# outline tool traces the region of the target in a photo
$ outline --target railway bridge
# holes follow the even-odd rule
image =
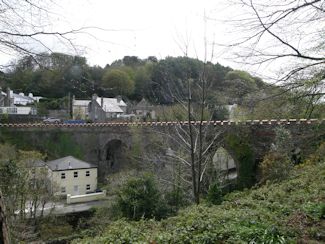
[[[0,124],[0,143],[7,142],[16,145],[19,149],[38,150],[47,154],[50,159],[72,155],[98,165],[100,174],[106,174],[112,171],[117,170],[126,165],[136,157],[140,159],[150,154],[153,161],[159,162],[159,156],[166,154],[166,150],[170,148],[174,149],[180,146],[181,140],[174,140],[177,136],[175,128],[185,128],[189,126],[189,121],[170,121],[166,122],[121,122],[74,124],[45,124],[41,123],[27,124]],[[202,124],[206,130],[209,138],[213,138],[211,150],[216,150],[221,146],[227,149],[236,162],[240,164],[243,157],[242,152],[235,149],[247,144],[251,150],[250,154],[257,164],[274,143],[275,128],[283,127],[291,131],[292,143],[303,154],[307,154],[313,145],[325,140],[325,120],[308,119],[283,119],[281,120],[259,120],[237,121],[190,121],[191,125],[196,127]]]

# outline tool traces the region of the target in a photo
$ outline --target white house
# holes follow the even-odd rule
[[[13,97],[13,101],[14,105],[23,105],[25,106],[29,104],[33,104],[34,103],[34,99],[32,97],[26,96],[25,97],[24,93],[20,93],[18,94],[14,93],[11,91],[12,92],[11,97]],[[33,95],[31,94],[30,94],[31,96]]]
[[[21,93],[17,94],[8,88],[6,93],[2,91],[1,87],[0,90],[1,90],[0,97],[0,114],[5,114],[26,115],[30,115],[30,114],[34,115],[37,113],[36,109],[33,105],[36,100],[41,97],[36,97],[34,98],[32,93],[29,94],[29,96],[25,96],[24,93]]]
[[[152,119],[156,119],[156,114],[154,108],[154,106],[148,102],[148,101],[143,98],[137,105],[133,107],[132,111],[137,117],[146,118],[148,117]]]
[[[72,109],[73,119],[88,119],[89,114],[88,107],[90,100],[77,100],[73,98],[72,105]]]
[[[116,118],[118,115],[126,113],[127,106],[120,96],[115,97],[117,98],[112,98],[98,97],[95,93],[92,97],[92,100],[77,100],[73,97],[72,105],[73,119],[90,119],[94,121],[102,121],[108,118]]]
[[[83,161],[71,156],[66,157],[47,162],[45,163],[49,169],[49,176],[52,183],[52,187],[54,195],[81,195],[93,192],[97,189],[97,166]]]
[[[35,107],[26,106],[22,107],[13,106],[11,107],[0,107],[0,114],[8,114],[25,115],[36,115],[37,113],[37,111]]]

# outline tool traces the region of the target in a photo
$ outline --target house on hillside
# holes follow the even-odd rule
[[[100,122],[105,121],[109,119],[116,118],[120,115],[126,113],[127,106],[120,96],[115,97],[117,98],[112,98],[98,97],[95,93],[90,100],[77,100],[73,98],[73,107],[72,105],[73,113],[73,119],[89,119],[93,121]]]
[[[72,156],[68,156],[66,157],[47,162],[46,163],[49,170],[49,176],[52,183],[53,195],[67,195],[69,194],[73,196],[77,195],[81,195],[89,193],[96,191],[97,187],[97,166],[87,162],[78,159]]]
[[[154,108],[154,106],[148,102],[148,101],[144,99],[146,98],[142,98],[142,99],[137,105],[133,107],[132,112],[139,118],[145,118],[156,119],[156,114]]]
[[[24,115],[36,115],[37,113],[35,106],[34,107],[35,100],[32,93],[29,94],[29,96],[25,96],[24,93],[15,94],[9,87],[6,92],[3,92],[1,88],[0,89],[0,114]]]
[[[121,98],[122,97],[113,98],[109,98],[97,97],[97,95],[93,95],[92,100],[89,104],[88,110],[89,112],[89,119],[90,119],[95,122],[101,122],[105,121],[109,119],[116,118],[120,115],[125,114],[127,105],[125,103]]]
[[[88,111],[88,106],[90,102],[90,100],[76,100],[74,96],[73,95],[72,106],[72,111],[73,119],[88,119],[89,112]]]

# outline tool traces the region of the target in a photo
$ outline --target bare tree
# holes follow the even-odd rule
[[[218,137],[220,133],[213,130],[207,122],[211,120],[211,115],[208,102],[207,104],[208,91],[211,90],[212,85],[207,78],[207,63],[208,43],[205,32],[204,39],[204,59],[200,67],[200,71],[198,76],[195,80],[191,75],[191,70],[183,70],[186,74],[184,80],[179,83],[183,83],[178,90],[176,87],[165,92],[170,94],[173,99],[179,106],[186,118],[186,123],[179,121],[169,135],[172,144],[175,143],[179,145],[178,150],[169,155],[171,156],[189,170],[182,179],[186,183],[191,185],[194,201],[199,205],[202,192],[202,185],[206,171],[212,160],[211,149]],[[184,44],[187,50],[188,44]],[[204,15],[204,21],[206,21],[206,17]],[[212,47],[212,54],[213,52],[213,45]]]
[[[48,44],[49,39],[54,40],[54,43],[67,50],[71,50],[78,51],[73,41],[74,34],[86,33],[86,29],[90,27],[83,27],[76,29],[65,29],[57,30],[53,23],[54,20],[58,18],[58,13],[51,12],[51,7],[56,6],[54,2],[50,0],[41,1],[39,0],[0,0],[0,53],[7,55],[18,55],[34,57],[42,52],[52,52],[52,47]],[[5,68],[6,66],[1,65],[0,68]]]
[[[270,69],[275,69],[278,71],[277,75],[271,77],[278,85],[285,86],[285,91],[290,91],[294,90],[304,97],[308,96],[314,102],[325,96],[325,83],[324,79],[325,61],[324,50],[325,52],[325,2],[322,0],[277,0],[273,1],[257,0],[234,0],[235,6],[240,7],[239,14],[227,22],[234,26],[234,41],[226,46],[232,48],[235,55],[233,58],[242,63]]]

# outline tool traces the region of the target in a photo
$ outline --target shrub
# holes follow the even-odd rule
[[[286,179],[288,176],[293,167],[293,165],[289,158],[286,154],[281,154],[277,152],[270,152],[264,156],[263,160],[259,166],[259,168],[261,176],[260,183],[264,183],[267,181],[276,181]]]
[[[206,198],[207,201],[212,204],[217,205],[222,203],[222,191],[219,185],[219,183],[214,183],[210,185]]]
[[[177,212],[180,208],[185,206],[188,205],[188,202],[185,195],[184,190],[179,186],[178,186],[173,189],[165,194],[166,201],[170,212],[171,214],[177,213]]]
[[[118,194],[117,201],[116,205],[123,217],[130,218],[128,219],[138,220],[142,218],[151,218],[155,217],[159,219],[166,216],[166,206],[161,198],[157,185],[152,175],[148,174],[144,174],[141,178],[132,178],[127,181]]]
[[[319,147],[314,153],[309,156],[309,158],[308,158],[306,163],[309,164],[313,164],[320,163],[324,161],[325,161],[325,142],[321,143]]]
[[[324,219],[325,219],[325,203],[321,205],[321,218]]]
[[[62,221],[59,223],[57,223],[57,225],[52,224],[54,223],[42,223],[39,228],[40,236],[42,240],[49,240],[61,237],[63,237],[71,235],[72,232],[73,234],[73,227],[67,223],[66,223]]]

